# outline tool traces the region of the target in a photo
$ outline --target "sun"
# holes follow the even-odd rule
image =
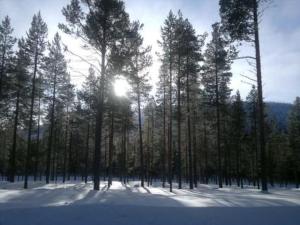
[[[121,78],[116,79],[113,86],[114,86],[114,90],[116,95],[120,97],[126,96],[128,91],[129,91],[130,87],[130,86],[127,81],[124,77],[119,77]]]

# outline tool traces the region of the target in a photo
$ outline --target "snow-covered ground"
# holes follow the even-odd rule
[[[196,189],[192,190],[186,189],[174,189],[173,193],[168,192],[168,188],[161,188],[157,182],[151,187],[140,187],[138,182],[130,182],[127,186],[115,180],[109,190],[105,182],[101,182],[101,191],[92,191],[92,183],[71,182],[46,185],[42,182],[30,183],[30,187],[27,191],[22,189],[23,182],[12,184],[0,181],[0,225],[58,225],[62,224],[83,225],[144,225],[225,225],[236,225],[240,224],[247,225],[257,224],[266,225],[300,225],[300,190],[292,189],[271,189],[269,194],[263,194],[259,190],[250,188],[241,189],[236,187],[219,189],[213,185],[201,185]]]

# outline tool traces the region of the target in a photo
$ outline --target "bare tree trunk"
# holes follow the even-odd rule
[[[140,170],[141,182],[141,186],[144,187],[144,160],[143,145],[142,128],[141,122],[142,124],[141,117],[141,108],[140,89],[139,82],[138,80],[137,86],[138,104],[138,111],[139,129],[139,139],[140,157]]]
[[[38,54],[37,49],[35,49],[34,68],[32,82],[32,83],[31,102],[30,107],[29,124],[27,142],[27,149],[25,166],[24,177],[24,189],[27,189],[28,187],[28,180],[29,166],[31,158],[31,136],[33,121],[34,103],[35,98],[36,80],[37,69],[38,59]]]
[[[166,114],[166,86],[165,75],[163,78],[163,145],[162,162],[162,171],[163,175],[162,180],[162,185],[163,189],[165,187],[166,175],[166,157],[167,153],[166,148]]]
[[[197,187],[198,177],[197,163],[198,161],[198,154],[196,146],[197,146],[196,139],[196,112],[197,111],[193,110],[193,126],[192,124],[193,136],[192,140],[193,146],[193,154],[194,152],[193,159],[193,177],[194,187]]]
[[[154,130],[155,126],[154,117],[154,110],[156,109],[152,108],[151,121],[152,119],[151,124],[152,124],[151,127],[152,128],[151,131],[151,161],[150,168],[151,172],[150,177],[150,185],[152,185],[153,174],[154,170]]]
[[[203,125],[204,133],[204,143],[203,141],[204,145],[204,162],[205,166],[204,164],[205,170],[204,168],[205,174],[205,182],[207,185],[209,180],[208,173],[208,151],[207,147],[208,149],[207,140],[207,133],[206,124],[205,120],[206,118],[203,119],[204,123]]]
[[[188,138],[188,128],[187,121],[186,119],[185,128],[185,179],[186,183],[189,183],[189,168],[188,164],[189,166],[188,159],[188,142],[187,144],[188,140],[187,142]]]
[[[122,142],[123,154],[123,180],[124,184],[126,184],[128,175],[127,172],[127,123],[128,117],[127,112],[124,119],[123,130],[123,138]]]
[[[219,188],[222,188],[223,186],[222,181],[223,177],[222,173],[221,152],[220,133],[220,111],[219,94],[219,86],[218,71],[217,62],[215,62],[215,75],[216,83],[215,87],[216,101],[217,121],[217,144],[218,162],[218,180]]]
[[[20,90],[19,87],[17,93],[16,106],[15,113],[14,124],[13,139],[13,143],[11,152],[10,157],[10,170],[9,179],[7,179],[11,182],[14,182],[15,180],[16,162],[15,163],[16,153],[16,144],[17,130],[18,126],[19,112],[19,108],[20,94]]]
[[[230,187],[232,184],[232,172],[231,174],[232,169],[230,168],[232,168],[231,163],[231,151],[230,147],[227,147],[228,162],[228,176],[229,174],[228,181]]]
[[[39,162],[39,156],[40,140],[40,111],[41,111],[40,109],[41,105],[40,107],[41,96],[40,89],[39,91],[38,108],[38,119],[37,136],[37,144],[35,156],[35,160],[34,173],[34,181],[38,180],[37,179],[38,168]],[[41,84],[41,79],[40,82]]]
[[[99,91],[100,93],[98,102],[97,107],[96,119],[95,132],[95,142],[94,161],[94,190],[99,190],[100,186],[100,179],[99,174],[100,176],[101,160],[101,153],[102,133],[103,120],[104,106],[104,98],[105,78],[105,61],[106,49],[105,40],[102,46],[102,50],[101,55],[102,55],[101,62],[101,71],[100,86]],[[106,37],[106,33],[104,29],[103,33],[103,37]]]
[[[85,159],[85,183],[87,183],[88,177],[88,167],[89,159],[88,161],[89,157],[89,144],[90,128],[90,123],[88,120],[87,127],[87,131],[86,144]]]
[[[173,170],[173,158],[172,153],[173,155],[172,148],[172,65],[171,58],[170,56],[169,71],[169,125],[168,130],[169,128],[168,149],[169,147],[168,155],[169,173],[169,186],[170,192],[172,192],[172,188]]]
[[[51,154],[52,150],[53,129],[54,127],[55,106],[56,94],[56,82],[57,74],[55,71],[54,78],[53,92],[52,99],[51,111],[50,120],[50,129],[48,143],[47,155],[46,166],[46,181],[47,185],[49,183],[50,169]]]
[[[181,163],[181,92],[180,94],[181,88],[181,80],[180,63],[181,65],[180,56],[179,58],[179,65],[177,79],[177,127],[178,135],[177,140],[178,156],[178,160],[177,164],[178,168],[178,188],[180,189],[182,188],[182,184]]]
[[[254,0],[254,6],[253,11],[254,17],[254,21],[255,43],[256,60],[257,78],[258,100],[258,114],[259,130],[261,161],[261,173],[262,191],[268,191],[267,181],[266,168],[267,163],[266,162],[265,140],[264,125],[264,111],[263,98],[262,81],[261,68],[260,47],[259,37],[258,18],[258,4],[257,0]]]
[[[112,184],[112,165],[114,145],[113,140],[114,142],[114,108],[113,106],[111,110],[110,121],[110,125],[109,142],[109,175],[108,186],[109,188]]]
[[[150,184],[150,109],[148,113],[147,126],[147,156],[146,169],[147,183],[148,188]]]
[[[105,132],[107,132],[105,136],[104,137],[104,147],[105,145],[104,154],[104,169],[105,167],[104,182],[108,176],[108,158],[107,160],[108,156],[107,158],[108,154],[108,145],[107,140],[109,135],[108,131]]]
[[[190,107],[190,95],[189,78],[189,74],[187,71],[186,76],[186,83],[187,101],[187,135],[188,153],[189,171],[189,188],[192,189],[193,189],[193,172],[192,155],[192,143],[191,136],[191,120],[190,116],[191,112]],[[187,60],[187,66],[188,64],[188,58]]]
[[[72,156],[72,149],[73,145],[72,147],[73,141],[73,131],[71,126],[70,128],[70,132],[69,143],[68,156],[69,154],[68,161],[68,174],[67,179],[70,180],[71,172],[72,174],[72,162],[71,162],[73,157]]]
[[[241,185],[240,174],[240,146],[239,141],[238,141],[236,149],[236,172],[237,186],[239,187]]]
[[[57,156],[57,129],[58,129],[57,126],[56,121],[54,124],[54,138],[52,160],[52,170],[50,174],[51,174],[51,181],[54,181],[56,172]]]
[[[66,175],[66,169],[67,165],[66,167],[67,159],[67,150],[68,134],[68,122],[69,124],[68,117],[68,105],[67,108],[67,119],[65,129],[65,144],[64,149],[63,164],[63,183],[65,183]]]

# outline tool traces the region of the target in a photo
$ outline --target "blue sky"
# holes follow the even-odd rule
[[[266,9],[260,25],[262,60],[262,66],[264,89],[264,96],[266,100],[273,101],[292,102],[296,96],[300,95],[300,24],[300,0],[273,0],[273,3]],[[160,37],[160,28],[170,9],[176,12],[180,9],[185,17],[189,19],[199,34],[206,32],[211,33],[211,23],[219,21],[218,8],[218,0],[125,0],[126,8],[132,20],[139,20],[145,25],[143,32],[145,44],[152,45],[154,58],[154,63],[150,71],[153,85],[157,82],[159,63],[154,53],[159,50],[157,45],[157,41]],[[61,10],[70,0],[0,0],[0,19],[9,14],[12,20],[12,24],[15,29],[15,35],[19,37],[25,34],[29,27],[33,14],[40,10],[45,21],[47,22],[49,30],[49,40],[51,40],[54,34],[58,30],[57,24],[64,21],[64,17],[61,14]],[[244,98],[251,87],[240,80],[246,80],[239,75],[242,74],[254,77],[254,75],[250,72],[251,68],[244,60],[234,63],[232,70],[234,75],[232,79],[231,85],[234,90],[239,89]],[[70,57],[72,68],[85,73],[88,66],[80,64],[76,60]],[[65,43],[72,43],[73,50],[80,52],[78,43],[65,36],[63,39]],[[254,55],[254,49],[250,46],[245,46],[241,51],[241,55]],[[73,82],[79,86],[83,79],[77,76],[73,76]]]

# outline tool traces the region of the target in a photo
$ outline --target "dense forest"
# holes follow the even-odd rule
[[[160,59],[159,80],[155,88],[151,86],[149,68],[153,63],[151,46],[145,46],[142,34],[143,24],[138,21],[131,21],[124,2],[119,0],[73,0],[61,10],[66,20],[59,24],[59,31],[52,40],[48,39],[47,25],[39,11],[33,16],[31,25],[24,37],[16,39],[9,16],[3,17],[0,27],[0,178],[9,182],[24,181],[24,189],[33,182],[43,180],[47,183],[74,180],[93,181],[95,191],[99,189],[99,183],[105,179],[111,185],[113,178],[125,182],[132,179],[141,181],[141,186],[151,185],[153,181],[161,181],[161,185],[172,191],[172,187],[181,188],[186,183],[191,190],[201,183],[216,183],[221,188],[225,185],[237,185],[242,188],[246,185],[252,185],[265,191],[271,186],[292,184],[299,188],[300,168],[300,98],[295,96],[294,104],[264,103],[259,40],[259,17],[264,8],[265,1],[220,0],[220,22],[215,22],[207,33],[198,34],[190,21],[180,12],[169,12],[161,26],[160,50],[158,54]],[[99,58],[97,63],[81,58],[90,67],[88,71],[81,71],[86,81],[79,87],[72,84],[72,74],[65,55],[68,49],[62,42],[59,32],[69,35],[81,41],[84,49],[92,52]],[[233,92],[230,87],[232,75],[231,67],[234,61],[250,60],[255,73],[252,77],[243,77],[252,89],[243,100],[239,91]],[[121,77],[126,79],[131,87],[125,96],[117,96],[114,90],[114,83]],[[252,43],[254,56],[239,55],[239,47],[245,43]]]

